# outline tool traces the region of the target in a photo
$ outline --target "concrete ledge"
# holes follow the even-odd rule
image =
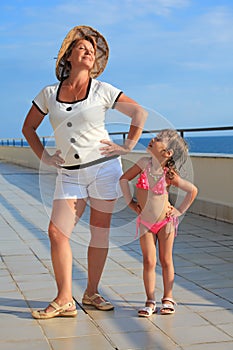
[[[11,163],[17,164],[21,166],[22,166],[39,170],[40,169],[40,165],[41,163],[39,159],[34,153],[31,148],[27,147],[22,147],[4,146],[0,146],[0,160],[2,160]],[[52,168],[43,164],[43,170],[48,170],[48,171]],[[47,149],[50,153],[55,152],[55,148],[50,148],[52,149]]]
[[[233,223],[233,188],[232,184],[233,168],[233,155],[197,154],[191,154],[190,159],[193,172],[193,181],[199,190],[198,196],[190,208],[189,212],[226,222]],[[122,157],[122,161],[124,170],[129,168],[132,164],[136,162],[138,158],[142,156],[142,152],[133,151],[131,154]],[[174,199],[175,193],[170,196]],[[135,186],[135,181],[133,183]]]
[[[233,223],[233,188],[232,184],[233,168],[233,156],[231,155],[226,156],[222,155],[191,154],[190,159],[194,177],[193,181],[199,190],[198,196],[189,211],[194,213],[226,222]],[[40,162],[31,149],[27,147],[0,146],[0,159],[4,161],[14,163],[23,166],[36,169],[40,169]],[[122,158],[123,169],[125,170],[134,164],[145,152],[140,152],[134,151]],[[55,149],[50,148],[47,150],[52,153]],[[43,170],[47,168],[43,164]]]

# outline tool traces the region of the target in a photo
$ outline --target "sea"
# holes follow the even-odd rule
[[[233,135],[229,135],[227,136],[201,136],[185,137],[186,142],[188,143],[189,151],[191,153],[195,153],[228,154],[233,155]],[[151,138],[142,137],[139,141],[137,147],[136,145],[136,149],[141,149],[146,148]]]
[[[225,136],[201,136],[185,137],[189,147],[189,153],[199,153],[222,154],[226,154],[233,155],[233,135],[229,135]],[[23,140],[12,139],[10,140],[4,140],[4,142],[0,140],[0,145],[14,146],[19,147],[28,147],[27,141]],[[147,136],[143,135],[134,149],[137,150],[145,150],[151,138]],[[47,147],[53,147],[55,144],[53,139],[46,139],[41,137]],[[122,136],[117,136],[113,135],[111,137],[114,142],[121,144],[122,142]]]

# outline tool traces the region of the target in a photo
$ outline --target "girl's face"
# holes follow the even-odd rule
[[[147,148],[147,152],[151,154],[153,156],[160,161],[161,160],[163,160],[168,157],[168,143],[166,140],[166,138],[162,138],[158,133],[157,137],[153,138],[149,143]]]
[[[95,51],[93,45],[87,40],[82,39],[78,41],[77,42],[73,48],[71,53],[68,59],[69,60],[73,68],[77,66],[86,67],[90,71],[93,67],[95,60]]]

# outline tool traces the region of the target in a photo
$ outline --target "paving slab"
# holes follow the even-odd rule
[[[142,275],[142,256],[138,240],[135,236],[135,215],[125,205],[123,199],[119,199],[113,216],[109,254],[101,282],[100,291],[115,304],[114,311],[104,312],[80,304],[87,280],[87,248],[89,236],[88,225],[89,208],[87,207],[82,220],[75,229],[71,244],[73,252],[73,294],[77,304],[78,312],[77,318],[57,318],[49,320],[34,320],[31,316],[31,309],[43,308],[55,297],[56,287],[52,267],[47,229],[51,207],[55,176],[49,173],[40,174],[35,170],[0,161],[0,350],[65,350],[79,349],[94,350],[140,350],[145,349],[168,350],[229,350],[233,348],[233,225],[189,213],[185,215],[179,227],[179,232],[174,245],[175,282],[174,287],[174,296],[178,303],[175,314],[171,316],[163,316],[158,313],[153,315],[150,319],[138,318],[136,310],[144,304],[145,296]],[[157,273],[156,296],[159,308],[163,291],[161,267],[158,262]]]

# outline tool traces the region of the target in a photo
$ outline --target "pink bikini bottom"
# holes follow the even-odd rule
[[[153,224],[146,221],[142,220],[140,214],[137,218],[136,227],[137,229],[136,234],[136,238],[138,235],[138,231],[140,223],[141,224],[148,228],[152,233],[157,234],[160,230],[162,228],[166,225],[171,222],[174,225],[175,229],[175,236],[177,235],[178,223],[178,218],[176,217],[167,217],[163,220],[155,223]]]

